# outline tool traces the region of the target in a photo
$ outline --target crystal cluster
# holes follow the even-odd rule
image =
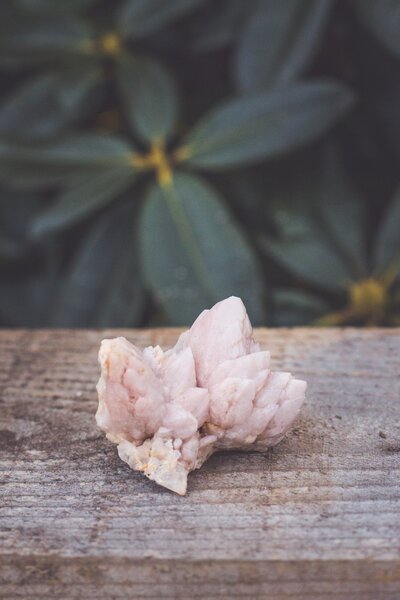
[[[211,454],[217,450],[238,448],[262,451],[280,441],[299,412],[305,396],[306,383],[285,372],[272,372],[269,367],[270,353],[260,348],[253,338],[252,328],[243,303],[239,298],[231,297],[201,313],[190,329],[182,334],[173,348],[165,352],[158,346],[140,350],[122,337],[103,340],[99,354],[101,376],[98,383],[99,405],[96,417],[98,426],[106,432],[107,438],[118,445],[119,457],[133,469],[140,471],[159,484],[181,495],[186,493],[188,472],[200,467]]]

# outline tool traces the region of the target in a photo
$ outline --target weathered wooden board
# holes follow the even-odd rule
[[[134,473],[118,459],[115,447],[95,427],[97,365],[96,356],[100,338],[117,334],[113,331],[2,331],[0,339],[0,597],[11,599],[213,598],[317,599],[321,598],[400,599],[400,330],[264,330],[257,331],[257,338],[272,351],[274,366],[291,370],[309,381],[308,401],[296,426],[281,444],[265,454],[237,453],[215,455],[201,470],[190,475],[187,497],[179,497]],[[171,345],[177,336],[178,330],[126,331],[127,337],[140,345],[151,343]]]

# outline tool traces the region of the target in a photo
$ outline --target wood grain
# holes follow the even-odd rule
[[[308,400],[293,430],[279,446],[264,454],[235,452],[215,455],[202,469],[190,475],[187,497],[179,497],[133,472],[118,458],[115,448],[95,426],[97,365],[96,358],[99,341],[122,331],[2,331],[0,337],[0,598],[14,599],[213,598],[323,599],[328,598],[399,600],[400,594],[400,330],[375,330],[261,329],[255,335],[272,353],[274,366],[290,370],[309,381]],[[129,339],[140,345],[150,344],[172,345],[179,330],[123,331]]]

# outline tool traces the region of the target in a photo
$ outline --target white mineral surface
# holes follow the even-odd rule
[[[280,441],[298,414],[305,397],[306,382],[293,378],[289,372],[270,372],[270,354],[255,343],[251,325],[242,301],[236,297],[230,297],[200,314],[190,329],[180,336],[174,348],[165,352],[158,346],[139,349],[122,337],[102,341],[99,354],[101,376],[97,386],[99,402],[96,418],[98,426],[105,431],[108,439],[117,444],[120,458],[133,469],[143,472],[148,478],[181,495],[186,493],[188,472],[200,467],[211,454],[220,449],[248,449],[262,451]]]

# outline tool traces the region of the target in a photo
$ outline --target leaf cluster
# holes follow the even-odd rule
[[[391,0],[364,0],[342,3],[331,0],[248,0],[63,0],[12,0],[0,7],[0,68],[4,90],[0,97],[0,325],[133,326],[152,324],[186,325],[204,308],[233,293],[242,297],[255,324],[399,324],[400,314],[400,181],[398,167],[400,156],[400,87],[399,6]]]

